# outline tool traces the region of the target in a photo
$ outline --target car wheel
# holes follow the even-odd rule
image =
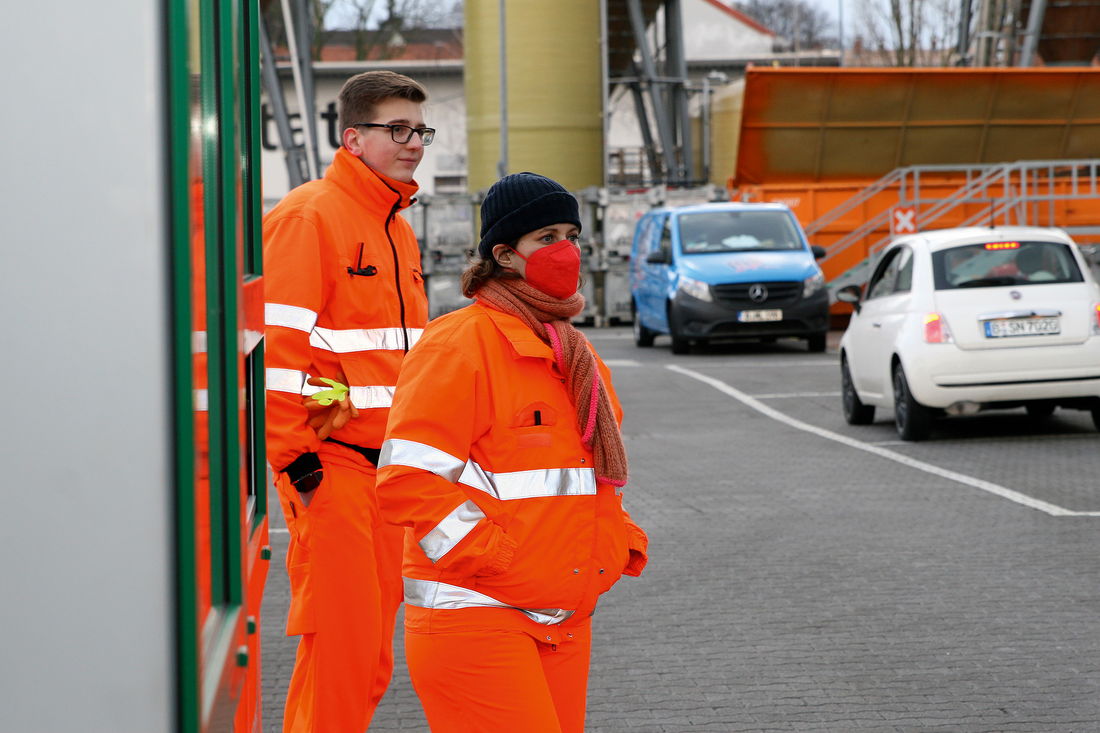
[[[1044,419],[1049,417],[1055,412],[1055,405],[1051,403],[1038,402],[1040,403],[1031,403],[1026,405],[1026,409],[1028,416],[1034,419]]]
[[[907,441],[918,441],[926,439],[931,432],[932,414],[930,410],[916,401],[912,395],[907,382],[903,368],[900,363],[894,366],[893,379],[895,421],[898,434],[901,439]]]
[[[846,358],[842,357],[841,366],[842,405],[845,421],[851,425],[861,425],[872,424],[876,407],[863,404],[854,387]]]
[[[820,333],[818,334],[810,334],[807,338],[808,351],[812,353],[820,353],[826,351],[827,339],[827,333]]]
[[[634,302],[632,300],[633,330],[634,341],[637,347],[652,347],[656,333],[643,325]]]
[[[685,337],[681,334],[673,312],[671,304],[668,309],[668,318],[669,332],[671,340],[671,353],[679,355],[687,354],[690,349],[690,340]]]
[[[689,353],[690,349],[690,344],[689,340],[679,335],[674,331],[670,334],[671,340],[671,352],[674,354],[681,355]]]

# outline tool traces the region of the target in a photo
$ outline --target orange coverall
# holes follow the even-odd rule
[[[453,731],[579,732],[583,731],[590,644],[590,618],[599,597],[625,573],[637,576],[645,565],[647,538],[623,510],[618,490],[595,480],[592,453],[582,442],[571,401],[551,350],[520,319],[479,303],[434,320],[402,367],[379,467],[378,496],[383,517],[406,526],[403,566],[407,657],[413,682],[434,733]],[[622,416],[607,367],[596,358],[618,419]]]
[[[267,425],[268,460],[280,476],[277,489],[290,531],[287,565],[292,590],[287,635],[302,635],[288,693],[284,719],[284,733],[363,733],[388,684],[393,664],[392,629],[401,594],[398,560],[402,529],[380,523],[374,491],[375,467],[364,453],[380,448],[400,364],[428,320],[418,246],[410,226],[397,212],[408,205],[418,186],[384,178],[341,147],[323,179],[297,187],[264,217]],[[302,397],[326,388],[307,385],[309,377],[336,377],[345,375],[359,415],[322,442],[309,424]],[[290,480],[322,467],[325,476],[307,508]]]

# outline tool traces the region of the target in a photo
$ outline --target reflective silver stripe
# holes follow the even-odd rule
[[[595,495],[597,491],[594,471],[590,468],[537,469],[511,472],[487,472],[474,462],[469,461],[458,482],[488,493],[503,501],[532,498],[562,496]]]
[[[426,556],[435,563],[471,532],[481,519],[485,518],[485,514],[471,501],[466,501],[455,509],[432,529],[419,543]]]
[[[402,350],[406,347],[403,331],[408,334],[408,344],[410,348],[417,342],[422,334],[423,329],[382,328],[370,329],[334,329],[315,327],[310,334],[310,344],[315,347],[336,353],[347,353],[374,350]]]
[[[465,464],[462,460],[429,445],[408,440],[390,438],[383,443],[380,453],[378,468],[390,465],[403,465],[431,472],[452,482],[457,482]]]
[[[382,445],[379,468],[392,464],[409,466],[434,473],[450,481],[463,484],[502,500],[509,500],[544,497],[596,494],[596,483],[593,468],[538,469],[510,472],[488,472],[473,460],[463,463],[460,459],[427,444],[402,439],[389,439]]]
[[[208,389],[195,389],[193,393],[194,397],[194,410],[197,412],[208,412]]]
[[[387,408],[391,406],[395,390],[395,386],[351,386],[349,390],[353,404],[359,409],[382,408]]]
[[[207,331],[193,331],[191,340],[192,344],[192,354],[199,354],[206,353],[207,349]]]
[[[456,482],[461,483],[484,492],[499,499],[501,498],[498,493],[493,478],[493,474],[484,470],[479,464],[471,460],[465,466]]]
[[[508,605],[490,597],[472,590],[439,582],[414,579],[406,577],[403,579],[404,591],[405,604],[424,608],[449,610],[480,607],[510,608],[521,612],[536,622],[545,625],[555,625],[569,618],[576,611],[560,609],[526,609]]]
[[[274,368],[266,368],[266,386],[268,390],[287,392],[309,396],[330,388],[327,386],[319,386],[306,384],[311,375],[302,371]],[[382,408],[391,406],[395,387],[389,386],[351,386],[349,390],[353,404],[360,409]]]
[[[255,348],[264,335],[263,332],[259,332],[248,329],[242,329],[241,333],[242,349],[245,354],[250,354]]]
[[[303,386],[309,375],[301,371],[268,367],[265,371],[266,388],[270,390],[303,394]],[[315,388],[306,384],[306,388],[319,391],[323,388]]]
[[[265,325],[270,326],[279,326],[291,328],[309,333],[313,328],[317,319],[317,313],[311,310],[302,307],[272,303],[265,303]]]

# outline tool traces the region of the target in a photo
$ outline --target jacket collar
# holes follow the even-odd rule
[[[499,310],[477,300],[476,306],[482,308],[497,328],[512,347],[517,356],[524,357],[544,358],[554,361],[554,355],[550,346],[537,337],[524,322],[516,316]]]
[[[368,166],[342,146],[337,149],[332,165],[325,172],[325,178],[345,190],[356,200],[362,200],[373,208],[384,210],[387,214],[397,203],[399,210],[408,207],[415,201],[414,196],[418,190],[418,185],[415,181],[408,183],[397,181],[378,172]]]

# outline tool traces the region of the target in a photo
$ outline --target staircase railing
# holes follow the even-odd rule
[[[925,227],[963,205],[989,202],[989,208],[969,216],[957,226],[971,226],[986,222],[992,224],[998,221],[1050,226],[1056,225],[1055,201],[1100,197],[1100,159],[1073,160],[1019,161],[1014,163],[965,166],[937,165],[899,168],[868,186],[858,194],[808,225],[806,233],[815,233],[879,193],[897,184],[899,205],[912,206],[916,210],[918,223]],[[892,208],[888,207],[827,247],[825,263],[888,225]],[[941,185],[943,175],[961,175],[966,179],[950,196],[925,199],[921,195],[922,179],[934,174]],[[835,280],[841,280],[849,273],[859,270],[890,241],[892,235],[888,234],[871,242],[867,249],[868,257]],[[989,188],[1001,188],[995,199],[989,196]],[[1069,180],[1069,191],[1058,190]]]
[[[882,177],[862,190],[857,194],[809,224],[805,229],[808,236],[812,236],[829,224],[884,190],[898,182],[903,174],[904,168],[899,168]]]

